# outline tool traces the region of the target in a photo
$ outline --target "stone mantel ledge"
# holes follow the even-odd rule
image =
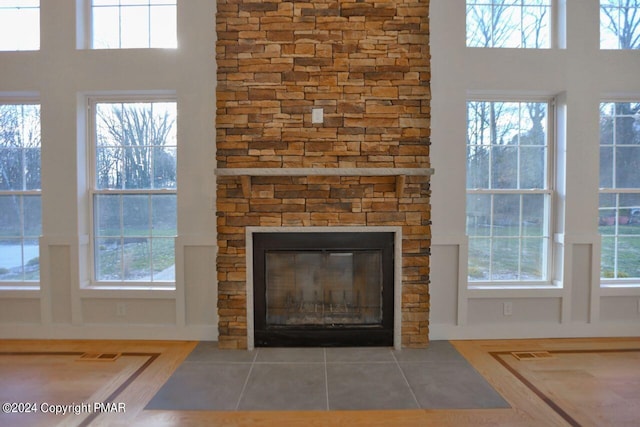
[[[215,174],[219,176],[397,176],[401,175],[410,176],[423,176],[434,175],[434,168],[219,168],[215,170]]]

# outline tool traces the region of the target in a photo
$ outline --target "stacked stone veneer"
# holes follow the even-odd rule
[[[429,176],[406,174],[406,168],[429,168],[430,75],[428,37],[428,0],[381,1],[363,0],[341,1],[217,0],[217,143],[218,289],[219,345],[226,348],[247,348],[246,297],[246,226],[403,226],[402,273],[402,346],[419,347],[428,344],[428,287],[430,228]],[[311,108],[323,108],[324,123],[312,124]],[[267,177],[238,170],[246,168],[275,169]],[[316,168],[350,171],[336,176],[323,175]],[[369,172],[354,176],[353,168],[365,168]],[[371,168],[384,168],[380,175],[371,172]],[[300,173],[300,168],[315,168],[307,174]]]

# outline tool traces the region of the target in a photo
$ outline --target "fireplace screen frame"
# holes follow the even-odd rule
[[[395,233],[391,232],[257,232],[252,234],[253,268],[253,308],[254,344],[258,347],[273,347],[350,346],[394,346],[394,341]],[[337,252],[380,251],[382,262],[382,297],[382,314],[380,324],[372,325],[347,324],[329,325],[268,325],[266,311],[267,302],[266,254],[271,251],[315,251]]]

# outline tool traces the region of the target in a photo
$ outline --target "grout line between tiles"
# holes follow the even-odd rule
[[[294,362],[286,361],[257,361],[253,363],[256,365],[319,365],[327,363],[323,361],[310,362],[302,361],[297,362],[293,361]]]
[[[259,349],[257,349],[252,362],[248,373],[242,388],[236,405],[235,410],[238,411],[242,399],[251,374],[256,360],[259,352]]]
[[[327,359],[326,352],[326,348],[323,348],[324,362],[325,385],[326,403],[326,410],[328,411],[330,410],[329,403],[329,395],[328,378]]]
[[[421,406],[415,394],[413,389],[408,381],[408,380],[399,362],[396,357],[396,356],[392,351],[391,353],[395,361],[397,366],[400,371],[402,376],[410,391],[415,403],[416,403],[416,407],[420,410]]]
[[[397,362],[394,360],[383,360],[373,361],[365,360],[363,361],[339,361],[327,362],[327,364],[331,364],[350,365],[361,365],[362,363],[371,364],[392,364]]]

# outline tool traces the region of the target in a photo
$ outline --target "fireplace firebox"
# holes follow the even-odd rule
[[[394,290],[394,234],[383,232],[329,232],[279,233],[253,233],[254,309],[254,342],[257,347],[284,346],[393,346]]]

